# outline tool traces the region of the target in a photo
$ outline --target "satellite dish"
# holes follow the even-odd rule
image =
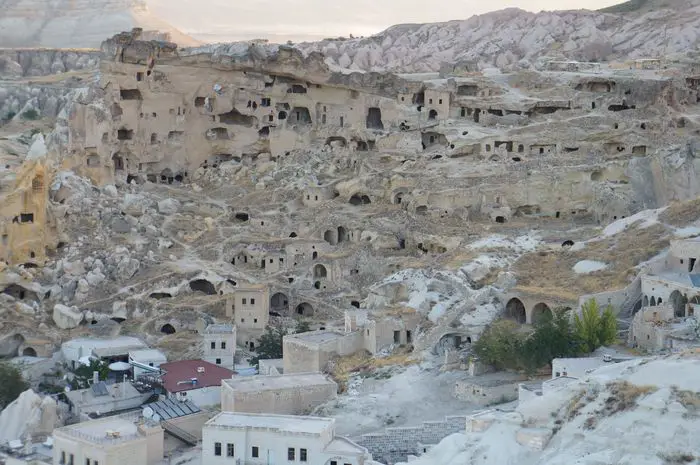
[[[145,407],[142,412],[142,416],[146,418],[152,418],[153,414],[154,416],[154,411],[149,407]]]
[[[153,414],[151,418],[152,420],[156,422],[160,422],[161,420],[161,419],[160,415],[156,414]]]

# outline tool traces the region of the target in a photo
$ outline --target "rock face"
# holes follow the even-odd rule
[[[299,45],[305,50],[323,52],[334,64],[353,69],[375,70],[382,69],[407,72],[438,71],[443,62],[467,61],[477,63],[483,68],[494,66],[517,69],[523,59],[531,62],[546,56],[561,60],[598,61],[626,58],[641,58],[693,54],[700,40],[700,2],[696,0],[669,3],[663,0],[654,0],[644,9],[618,14],[584,11],[544,11],[536,14],[513,8],[471,17],[466,20],[441,23],[400,25],[394,26],[379,34],[361,39],[329,40]]]
[[[89,0],[73,1],[63,0],[48,2],[33,0],[0,0],[0,43],[4,47],[92,48],[98,48],[105,36],[136,27],[149,31],[157,31],[168,34],[169,38],[183,45],[195,45],[197,41],[183,34],[164,22],[154,17],[149,13],[144,0]]]
[[[53,320],[57,327],[64,329],[72,329],[77,327],[83,319],[83,315],[77,309],[71,308],[61,304],[55,304],[53,312]]]
[[[17,399],[6,407],[0,414],[0,443],[18,439],[24,440],[28,434],[33,435],[50,434],[55,427],[61,426],[58,415],[58,407],[55,401],[50,397],[41,397],[31,390],[26,390]]]

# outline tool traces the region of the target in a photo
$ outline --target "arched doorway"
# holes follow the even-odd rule
[[[170,335],[171,334],[175,334],[176,332],[175,328],[170,324],[166,324],[162,326],[160,330],[161,333]]]
[[[191,290],[197,292],[201,292],[208,295],[216,295],[216,289],[214,285],[210,282],[204,279],[197,279],[190,282],[189,285]]]
[[[324,240],[331,245],[336,245],[338,242],[338,238],[337,231],[335,230],[326,230],[324,233]]]
[[[454,333],[450,333],[442,336],[439,340],[434,349],[435,354],[442,356],[449,350],[458,350],[462,348],[464,343],[468,341],[470,342],[472,338],[468,338],[461,334]]]
[[[563,242],[562,245],[563,248],[568,248],[573,246],[574,244],[575,243],[571,240],[567,240]]]
[[[544,303],[537,303],[533,308],[531,317],[532,319],[532,323],[536,323],[544,316],[548,313],[552,316],[552,312],[548,305]]]
[[[339,226],[337,229],[337,241],[338,243],[343,242],[345,242],[349,240],[349,236],[347,230],[343,226]]]
[[[644,307],[648,307],[649,305],[649,300],[648,296],[644,295],[642,301],[642,306]]]
[[[437,118],[438,114],[438,113],[436,110],[432,109],[429,112],[428,119],[430,120],[434,120]]]
[[[654,296],[652,296],[650,300],[650,306],[652,306],[652,307],[657,305],[656,300]]]
[[[304,302],[302,302],[296,307],[295,312],[296,315],[307,317],[313,316],[314,310],[311,304]]]
[[[111,320],[115,322],[120,324],[127,320],[125,318],[117,317],[112,317]]]
[[[670,294],[669,301],[672,306],[674,310],[674,317],[679,318],[685,317],[686,311],[686,306],[688,302],[686,297],[677,290],[675,290]]]
[[[521,324],[525,324],[527,320],[525,307],[521,300],[517,298],[513,298],[508,301],[505,310],[506,318],[511,319]]]
[[[22,355],[25,356],[33,357],[37,357],[37,353],[35,349],[31,347],[27,347],[22,351]]]
[[[289,312],[289,304],[288,297],[284,294],[279,292],[272,295],[270,299],[270,310],[284,315]]]
[[[327,278],[327,270],[325,266],[321,264],[318,264],[314,266],[313,271],[313,275],[315,279]]]

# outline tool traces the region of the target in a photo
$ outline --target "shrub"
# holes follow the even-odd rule
[[[8,363],[0,363],[0,410],[4,409],[9,404],[19,397],[20,394],[29,388],[28,384],[23,378],[21,371],[16,367]]]
[[[21,117],[26,120],[35,120],[39,118],[39,113],[34,109],[30,109],[21,114]]]

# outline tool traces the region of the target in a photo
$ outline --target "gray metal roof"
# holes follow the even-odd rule
[[[689,274],[689,277],[692,283],[693,287],[700,287],[700,274]]]
[[[155,413],[159,415],[162,420],[168,420],[198,413],[202,410],[190,401],[181,402],[170,399],[165,399],[145,405],[144,407],[150,407]]]

